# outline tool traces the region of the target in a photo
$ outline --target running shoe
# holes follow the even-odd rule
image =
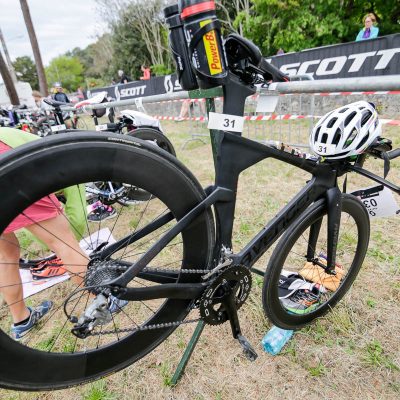
[[[30,312],[30,316],[28,322],[22,325],[15,326],[14,323],[11,327],[11,335],[14,339],[18,341],[22,339],[38,322],[51,308],[53,304],[51,301],[45,300],[40,305],[35,308],[28,307]]]
[[[114,218],[117,214],[116,210],[111,206],[108,206],[101,204],[90,213],[87,217],[88,221],[93,222],[99,222],[112,218]]]
[[[46,260],[42,261],[38,266],[30,268],[31,273],[33,280],[38,280],[51,278],[64,275],[67,271],[63,266],[63,261],[59,258],[54,258],[56,259]]]

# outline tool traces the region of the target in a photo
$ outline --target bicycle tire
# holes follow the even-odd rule
[[[0,169],[3,191],[0,203],[4,211],[0,216],[0,233],[25,208],[48,193],[53,193],[60,188],[88,181],[105,180],[125,182],[142,187],[160,199],[174,215],[175,219],[179,219],[206,195],[195,177],[174,157],[144,141],[115,134],[100,135],[96,132],[77,132],[73,135],[59,134],[22,146],[1,156]],[[128,334],[109,343],[97,342],[97,348],[86,349],[91,343],[89,338],[82,347],[75,347],[80,352],[72,352],[72,344],[66,340],[67,352],[45,350],[30,347],[12,340],[6,331],[4,319],[8,319],[3,310],[0,319],[4,322],[0,331],[0,388],[29,391],[59,389],[77,385],[99,378],[124,368],[146,355],[166,339],[175,330],[174,326],[145,331],[141,330]],[[181,274],[182,269],[207,268],[210,262],[214,240],[214,226],[212,212],[208,210],[200,216],[181,234],[182,242],[175,245],[183,255],[177,266],[178,282],[198,282],[201,275]],[[167,299],[160,300],[158,307],[150,311],[143,307],[143,326],[183,320],[189,311],[190,300]],[[51,329],[46,328],[46,321],[38,329],[45,335],[53,335]],[[130,302],[127,308],[133,304],[131,310],[143,305],[138,302]],[[42,339],[32,330],[32,341]],[[57,329],[59,321],[54,318],[50,320]],[[31,177],[28,183],[25,176],[28,169]],[[64,342],[60,343],[59,348],[65,351]],[[173,253],[174,249],[159,249]],[[63,290],[57,289],[50,293],[59,293]],[[154,199],[147,207],[154,207]],[[63,288],[69,288],[68,281]],[[121,319],[128,320],[120,313]],[[62,311],[55,309],[58,314]],[[127,206],[120,209],[127,210]]]
[[[149,127],[145,127],[132,130],[126,133],[126,135],[134,137],[143,140],[147,141],[153,145],[157,146],[163,150],[176,157],[176,153],[174,147],[168,138],[162,132],[157,129]],[[137,188],[132,188],[132,190],[128,193],[127,198],[127,202],[122,199],[118,200],[119,203],[123,205],[129,204],[130,201],[147,201],[150,197],[149,193],[146,192]]]
[[[336,258],[336,262],[342,265],[345,272],[340,282],[335,281],[334,287],[322,294],[326,288],[322,285],[317,287],[318,291],[315,298],[304,297],[304,291],[295,292],[290,296],[285,298],[285,295],[290,294],[292,290],[279,292],[278,288],[282,281],[282,277],[293,273],[294,279],[299,278],[312,285],[316,283],[320,284],[324,282],[319,278],[299,271],[305,271],[306,252],[309,247],[309,228],[321,222],[317,241],[312,249],[314,256],[322,258],[321,254],[326,250],[326,224],[327,208],[325,200],[319,200],[307,209],[289,228],[282,237],[273,252],[268,265],[263,284],[263,305],[266,316],[277,326],[284,329],[299,329],[324,314],[336,304],[348,291],[361,268],[368,246],[370,230],[369,218],[365,208],[358,199],[353,196],[344,194],[342,198],[342,214]],[[317,272],[318,277],[324,276]],[[312,268],[316,268],[314,263]],[[348,217],[344,218],[345,213]]]
[[[174,156],[176,156],[176,152],[173,145],[166,135],[159,130],[154,128],[142,128],[138,128],[130,131],[126,133],[126,135],[138,138],[143,140],[155,142],[157,146]]]

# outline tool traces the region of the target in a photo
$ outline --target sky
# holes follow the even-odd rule
[[[28,0],[29,7],[44,65],[47,66],[52,58],[56,57],[76,47],[84,48],[89,44],[96,41],[96,35],[103,33],[106,29],[106,25],[95,11],[95,0]],[[29,55],[33,60],[33,56],[21,9],[19,0],[0,0],[0,27],[2,31],[12,60],[19,56]]]

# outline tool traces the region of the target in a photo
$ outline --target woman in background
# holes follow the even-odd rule
[[[375,26],[376,22],[376,16],[372,13],[368,13],[363,19],[364,24],[364,28],[361,29],[357,36],[356,41],[360,41],[364,40],[373,39],[378,37],[379,29],[379,28]]]

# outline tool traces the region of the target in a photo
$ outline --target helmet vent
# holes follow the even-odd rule
[[[348,137],[343,147],[345,149],[349,147],[352,144],[358,133],[356,129],[353,129],[351,133]]]
[[[329,134],[325,133],[322,135],[321,142],[321,143],[326,144],[328,139],[328,135]]]
[[[341,109],[341,110],[337,112],[339,113],[343,113],[347,111],[349,109],[347,108],[343,108],[345,109]]]
[[[339,142],[341,138],[341,130],[338,128],[335,133],[334,137],[332,141],[332,144],[338,145]]]
[[[369,137],[370,136],[368,132],[363,138],[359,144],[358,143],[357,149],[359,149],[365,144]]]
[[[327,126],[328,128],[332,128],[335,123],[337,120],[336,116],[335,118],[333,118],[328,122]]]
[[[349,124],[356,115],[357,113],[354,111],[350,113],[346,118],[344,122],[344,126],[350,125]]]
[[[372,115],[373,114],[369,111],[367,111],[363,116],[361,122],[361,126],[363,127],[369,120]]]

